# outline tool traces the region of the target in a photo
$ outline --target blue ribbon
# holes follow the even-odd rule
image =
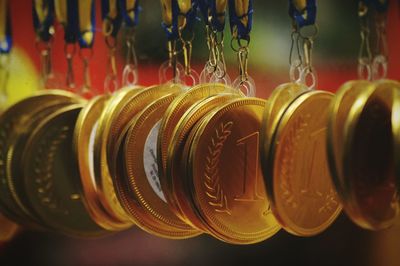
[[[202,15],[206,24],[208,24],[208,20],[209,4],[210,0],[198,0],[198,5],[200,12]]]
[[[32,8],[33,14],[33,22],[36,33],[40,40],[44,42],[49,42],[52,37],[52,32],[51,34],[50,29],[53,25],[54,21],[54,1],[52,0],[45,0],[47,1],[43,1],[43,9],[47,8],[48,9],[48,13],[44,20],[42,21],[39,20],[38,14],[34,3]]]
[[[230,26],[232,34],[234,34],[235,29],[237,30],[236,34],[238,39],[249,40],[250,38],[250,33],[252,28],[253,16],[253,0],[249,0],[249,4],[248,9],[246,13],[240,16],[236,15],[235,0],[229,0],[228,4],[229,6],[229,16]],[[248,22],[246,26],[241,20],[241,19],[245,17],[248,17]]]
[[[295,22],[299,28],[310,25],[314,25],[316,20],[317,9],[315,0],[307,0],[306,6],[304,10],[297,10],[294,4],[293,0],[289,0],[289,14],[290,16]]]
[[[224,30],[225,26],[225,18],[222,23],[218,18],[221,17],[225,16],[225,12],[219,13],[217,12],[216,5],[217,7],[216,1],[218,0],[198,0],[198,3],[199,9],[203,16],[206,24],[211,26],[212,30],[216,31],[221,32]],[[209,21],[209,14],[211,17],[211,21]]]
[[[186,26],[185,28],[190,31],[194,30],[193,29],[193,26],[196,19],[198,6],[198,0],[192,0],[191,3],[191,7],[188,12],[184,14],[180,11],[179,6],[177,0],[173,0],[171,1],[172,7],[172,25],[166,25],[163,21],[162,26],[166,33],[168,40],[174,40],[178,39],[179,35],[179,16],[183,16],[186,17]]]
[[[64,24],[64,34],[65,32],[64,38],[66,43],[76,43],[78,38],[79,27],[78,14],[78,0],[68,0],[67,3],[67,22],[65,26]]]
[[[217,10],[216,5],[217,7],[216,0],[211,0],[210,3],[211,21],[211,25],[213,29],[219,32],[220,32],[224,31],[225,25],[225,19],[221,22],[219,18],[222,17],[223,17],[227,14],[226,13],[224,10],[222,13],[218,13]],[[251,30],[251,25],[250,28]]]
[[[114,18],[109,17],[109,13],[110,9],[109,4],[109,0],[102,0],[101,13],[102,11],[102,19],[104,20],[108,20],[111,22],[112,28],[111,36],[116,37],[118,34],[121,24],[121,13],[120,6],[117,2],[117,16]]]
[[[6,21],[3,21],[6,23],[5,32],[5,40],[0,40],[0,54],[6,54],[10,53],[13,43],[12,38],[11,21],[10,14],[10,10],[8,2],[7,4]]]
[[[136,1],[133,10],[128,10],[126,4],[126,0],[120,0],[120,6],[122,17],[124,24],[125,27],[134,27],[138,24],[139,20],[139,14],[141,10],[141,8],[139,4],[139,0]],[[129,14],[132,12],[134,12],[134,18],[133,20]]]

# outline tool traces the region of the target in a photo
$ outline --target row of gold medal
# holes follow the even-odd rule
[[[311,89],[298,82],[284,84],[275,89],[267,101],[244,96],[240,91],[220,83],[205,83],[189,88],[179,84],[169,83],[148,87],[125,87],[112,94],[97,96],[88,101],[75,94],[59,90],[47,90],[19,102],[5,110],[0,117],[0,212],[23,227],[40,230],[49,230],[79,237],[95,237],[127,229],[134,224],[152,234],[166,238],[181,239],[207,233],[225,242],[236,244],[256,243],[272,236],[282,227],[289,232],[301,236],[312,236],[325,230],[340,213],[342,204],[352,220],[362,227],[376,230],[385,228],[392,224],[397,214],[396,172],[399,162],[395,147],[398,128],[398,82],[383,80],[374,83],[360,80],[347,83],[335,94]],[[305,48],[312,49],[312,39],[307,39]],[[312,70],[312,66],[306,65],[303,70]]]
[[[226,85],[211,83],[198,85],[188,89],[178,84],[166,84],[147,87],[124,88],[112,95],[101,95],[87,101],[74,94],[57,90],[42,91],[11,106],[0,117],[0,138],[1,179],[0,208],[4,215],[26,228],[52,230],[79,237],[99,236],[129,228],[134,224],[154,235],[175,239],[190,238],[206,232],[223,241],[236,244],[247,244],[262,241],[274,235],[282,226],[288,231],[297,235],[309,236],[322,232],[332,223],[340,212],[342,203],[350,217],[361,226],[372,229],[384,229],[393,222],[398,210],[395,173],[398,160],[395,146],[399,128],[399,82],[384,80],[376,82],[356,81],[346,83],[336,95],[323,91],[311,91],[302,85],[294,83],[285,84],[275,89],[269,100],[247,97]],[[334,187],[331,183],[329,164],[331,168]]]

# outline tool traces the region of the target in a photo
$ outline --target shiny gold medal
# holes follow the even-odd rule
[[[145,109],[132,119],[129,125],[122,148],[124,156],[123,163],[125,167],[125,178],[119,175],[118,186],[118,194],[122,204],[139,227],[146,231],[159,236],[169,238],[179,239],[197,236],[200,232],[189,225],[182,221],[171,211],[161,188],[158,176],[157,161],[157,137],[159,133],[162,116],[178,93],[173,93],[157,100],[148,105]]]
[[[76,125],[74,135],[74,146],[77,159],[78,158],[80,173],[80,180],[76,180],[77,184],[81,184],[82,194],[85,194],[84,201],[91,216],[96,222],[100,226],[107,230],[113,231],[117,231],[125,229],[131,226],[131,223],[119,220],[113,213],[109,213],[103,205],[102,200],[98,193],[97,188],[96,179],[94,175],[93,165],[94,149],[94,139],[98,124],[98,120],[110,98],[107,94],[102,96],[98,96],[90,100],[80,113]],[[117,205],[120,203],[114,203]]]
[[[100,117],[98,125],[95,133],[94,152],[94,174],[98,188],[98,192],[109,212],[114,214],[118,219],[127,223],[131,224],[130,218],[121,205],[116,195],[115,189],[114,178],[116,170],[116,143],[124,128],[132,118],[151,102],[164,95],[172,92],[181,90],[181,86],[169,85],[162,85],[145,88],[138,87],[134,89],[127,90],[126,92],[119,92],[120,95],[110,101]]]
[[[160,181],[164,194],[170,196],[166,197],[168,202],[172,210],[182,219],[193,226],[202,230],[207,231],[194,212],[192,206],[188,200],[183,181],[187,170],[183,168],[183,162],[187,158],[182,156],[185,144],[187,142],[188,136],[196,123],[204,116],[214,109],[229,101],[241,97],[237,94],[226,93],[224,94],[219,94],[208,97],[191,106],[184,114],[178,122],[172,134],[171,144],[168,148],[168,155],[166,163],[166,170],[164,175],[167,188],[163,187],[160,179]]]
[[[199,122],[200,124],[194,134],[192,143],[186,142],[190,145],[186,178],[192,194],[192,202],[205,226],[212,235],[225,242],[237,244],[249,244],[259,242],[268,238],[275,234],[280,228],[271,211],[265,192],[259,157],[259,132],[261,128],[262,116],[265,100],[253,98],[244,98],[232,101],[216,108]]]
[[[31,134],[24,151],[24,155],[22,161],[22,166],[24,171],[23,182],[24,193],[31,206],[49,228],[69,235],[81,237],[90,237],[103,235],[107,232],[100,228],[91,218],[88,213],[82,200],[83,196],[80,192],[75,181],[80,179],[79,169],[72,145],[74,129],[79,113],[82,109],[83,105],[73,105],[61,109],[55,112],[42,121],[34,130]]]
[[[331,182],[326,155],[326,128],[328,119],[329,105],[333,97],[331,93],[320,91],[310,91],[299,96],[290,104],[283,114],[275,131],[266,168],[268,171],[266,177],[266,187],[273,211],[279,222],[288,232],[302,236],[309,236],[317,234],[323,231],[333,222],[340,212],[341,208],[335,191]]]
[[[128,87],[120,90],[113,94],[98,119],[97,124],[92,130],[91,135],[94,135],[93,154],[93,161],[94,179],[95,190],[105,211],[118,219],[118,221],[122,221],[127,224],[131,224],[130,223],[125,212],[121,206],[116,196],[113,185],[105,159],[106,153],[106,138],[110,131],[106,131],[104,127],[109,115],[112,114],[115,108],[123,104],[126,100],[140,92],[142,88],[140,87]],[[101,137],[105,134],[104,138]]]
[[[328,160],[332,179],[335,186],[336,190],[342,201],[345,201],[346,197],[345,184],[342,168],[344,144],[345,140],[345,123],[349,116],[350,110],[354,104],[358,106],[374,91],[375,87],[373,83],[365,80],[356,80],[347,82],[339,88],[330,105],[327,132],[327,148]]]
[[[293,83],[286,83],[279,86],[274,90],[268,99],[265,107],[262,126],[261,135],[261,142],[262,146],[261,153],[261,161],[266,163],[269,153],[272,139],[275,129],[277,126],[282,115],[289,104],[299,95],[304,92],[308,89],[304,84],[292,82]],[[267,165],[262,162],[262,166],[263,168]],[[263,169],[264,173],[265,172],[269,171]]]
[[[2,243],[10,241],[17,233],[19,228],[18,225],[9,220],[1,214],[0,215],[0,243]]]
[[[191,106],[209,96],[224,93],[239,94],[239,91],[222,84],[216,83],[207,83],[195,86],[190,89],[176,98],[167,109],[160,126],[160,133],[158,136],[158,142],[157,153],[160,154],[158,169],[159,169],[160,179],[162,189],[166,191],[165,196],[175,210],[176,208],[173,197],[168,191],[172,191],[171,182],[168,181],[171,177],[164,174],[166,170],[166,163],[168,155],[168,148],[173,146],[172,139],[174,130],[184,114]]]
[[[81,102],[84,101],[75,95],[64,91],[55,90],[51,91],[50,90],[40,92],[15,104],[7,109],[0,117],[0,163],[5,167],[0,167],[0,178],[3,182],[0,182],[0,208],[4,215],[22,225],[30,227],[37,227],[40,223],[35,216],[31,212],[22,202],[21,195],[17,194],[18,186],[16,180],[21,177],[21,158],[26,141],[32,131],[40,121],[51,112],[69,104]]]
[[[345,136],[343,156],[343,167],[344,185],[346,196],[343,201],[346,212],[355,223],[364,228],[375,230],[383,229],[392,225],[399,212],[398,198],[396,186],[394,149],[396,145],[396,122],[400,113],[399,104],[399,97],[400,83],[396,81],[384,80],[375,83],[375,89],[372,93],[360,94],[358,101],[351,107],[345,126]]]

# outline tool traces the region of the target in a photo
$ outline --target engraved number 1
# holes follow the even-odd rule
[[[244,156],[243,160],[244,164],[243,175],[243,180],[242,195],[236,196],[234,200],[241,201],[249,201],[262,200],[263,198],[262,196],[258,195],[257,191],[258,177],[258,166],[259,160],[258,156],[259,142],[259,132],[255,132],[236,141],[236,145],[241,147],[242,153]]]

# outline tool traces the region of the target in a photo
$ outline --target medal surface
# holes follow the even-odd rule
[[[358,80],[354,81],[350,81],[341,86],[332,101],[329,110],[327,142],[328,160],[332,179],[335,186],[336,190],[342,201],[346,201],[347,196],[344,185],[343,166],[343,155],[345,136],[345,124],[349,116],[350,110],[354,104],[360,105],[361,100],[359,96],[362,95],[368,95],[372,93],[375,87],[373,83],[363,80]]]
[[[30,227],[35,227],[39,226],[40,222],[23,202],[16,192],[17,188],[15,182],[16,178],[20,178],[21,174],[21,158],[26,141],[35,126],[46,116],[51,112],[66,105],[74,103],[83,102],[83,100],[74,94],[58,90],[50,90],[40,92],[35,95],[20,101],[8,108],[0,117],[0,165],[5,166],[0,168],[0,208],[7,217],[23,225]]]
[[[172,134],[177,124],[183,115],[191,105],[209,96],[221,93],[226,93],[239,94],[240,92],[223,84],[217,83],[208,83],[195,86],[176,98],[171,104],[167,110],[161,124],[161,130],[162,134],[159,134],[158,148],[158,152],[160,155],[160,163],[159,167],[165,172],[168,151],[168,147],[171,145],[171,141],[173,136]],[[161,176],[162,183],[164,183],[164,178]]]
[[[187,199],[187,194],[185,194],[184,181],[186,171],[183,167],[183,161],[188,158],[182,156],[189,135],[196,123],[215,108],[229,101],[241,97],[237,94],[224,93],[226,94],[219,94],[208,97],[190,107],[184,114],[178,122],[172,136],[171,144],[168,148],[168,157],[166,163],[166,171],[164,175],[167,187],[163,187],[163,182],[160,183],[166,196],[167,200],[171,207],[179,217],[185,221],[206,232],[202,223],[198,221],[198,217],[193,211],[192,205],[190,203]]]
[[[105,230],[101,229],[91,218],[86,209],[77,185],[74,181],[79,180],[79,169],[72,145],[73,135],[75,126],[79,113],[82,109],[83,105],[72,105],[61,109],[44,119],[36,129],[31,134],[24,151],[23,161],[22,165],[24,172],[24,178],[23,183],[26,197],[34,210],[46,224],[50,228],[69,235],[81,237],[91,237],[105,234]]]
[[[101,201],[104,200],[99,196],[96,181],[94,174],[94,164],[93,160],[94,154],[94,139],[98,124],[98,119],[106,106],[110,98],[107,94],[102,96],[98,96],[90,100],[80,113],[76,125],[74,135],[74,147],[80,170],[80,180],[76,180],[77,183],[81,185],[82,194],[85,195],[84,200],[91,216],[96,222],[99,225],[107,230],[113,231],[117,231],[125,229],[133,225],[129,222],[120,220],[112,213],[107,212],[107,209],[103,206],[107,204]],[[116,205],[120,203],[115,203]]]
[[[190,145],[186,179],[191,191],[193,203],[204,224],[213,236],[225,242],[237,244],[247,244],[259,242],[272,236],[280,229],[270,209],[268,200],[266,196],[259,158],[259,133],[261,128],[262,116],[265,101],[254,98],[244,98],[230,102],[215,109],[201,120]]]
[[[170,209],[159,183],[157,163],[157,138],[162,117],[169,105],[178,94],[173,93],[151,103],[130,122],[122,148],[124,156],[123,161],[125,174],[116,176],[125,180],[118,180],[118,195],[124,207],[139,227],[153,234],[168,238],[186,238],[196,236],[201,233],[178,218]]]
[[[262,162],[266,162],[269,155],[271,143],[273,135],[282,115],[287,107],[298,95],[307,90],[307,88],[305,85],[297,83],[287,83],[279,86],[274,90],[268,99],[265,106],[263,120],[262,128],[260,137],[261,137],[262,148],[260,153]],[[265,169],[266,163],[262,163],[263,172],[269,171]]]
[[[273,211],[279,222],[288,232],[302,236],[309,236],[317,234],[323,231],[333,222],[340,212],[341,208],[336,193],[332,184],[328,166],[326,151],[326,131],[329,107],[333,94],[321,91],[311,91],[301,95],[292,102],[285,111],[274,134],[269,158],[267,166],[266,187]]]
[[[106,211],[116,218],[117,220],[126,224],[129,223],[128,217],[117,199],[112,179],[111,180],[110,172],[107,161],[107,143],[110,135],[114,129],[109,126],[112,115],[118,110],[124,106],[125,102],[133,96],[142,91],[142,87],[128,87],[116,92],[108,102],[99,119],[95,128],[91,134],[94,134],[93,168],[97,193],[101,200],[102,204]]]
[[[392,109],[398,105],[398,91],[400,87],[400,83],[395,81],[383,80],[375,83],[375,90],[364,97],[360,96],[360,105],[355,104],[351,109],[346,124],[345,140],[343,160],[343,174],[345,178],[344,182],[347,196],[344,201],[346,212],[355,223],[364,228],[374,230],[385,229],[394,223],[399,211],[398,198],[396,186],[394,150],[396,137],[392,126],[394,121],[399,114],[400,109]]]

